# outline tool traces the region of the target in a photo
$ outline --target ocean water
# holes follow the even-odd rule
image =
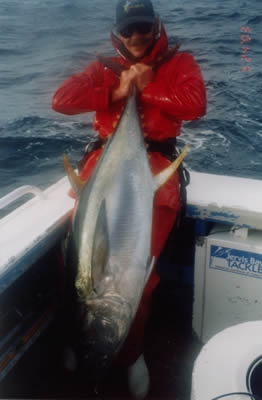
[[[99,54],[115,54],[111,47],[109,32],[113,26],[116,1],[96,0],[0,0],[0,193],[0,197],[19,186],[32,183],[44,189],[64,175],[62,153],[66,152],[74,165],[81,156],[84,146],[94,134],[92,127],[92,113],[72,117],[59,114],[51,110],[51,99],[58,86],[69,76],[84,69]],[[262,6],[260,0],[215,2],[210,0],[189,1],[175,0],[154,0],[155,8],[166,28],[171,46],[178,41],[182,43],[181,50],[192,53],[200,65],[206,85],[208,102],[207,115],[198,121],[185,122],[178,142],[181,147],[188,142],[189,148],[185,163],[188,167],[197,171],[262,179],[262,66]],[[240,32],[247,26],[250,32]],[[244,54],[243,46],[249,49]]]

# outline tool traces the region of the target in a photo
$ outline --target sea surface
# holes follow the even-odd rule
[[[51,99],[56,89],[67,77],[82,70],[100,54],[115,54],[111,47],[109,32],[113,27],[116,1],[98,0],[0,0],[0,197],[23,184],[33,184],[43,189],[55,182],[64,175],[62,153],[66,152],[73,165],[81,158],[84,147],[95,133],[92,128],[93,113],[71,117],[56,113],[51,108]],[[198,121],[185,122],[179,140],[181,148],[188,142],[189,148],[185,165],[196,171],[255,178],[262,180],[262,28],[262,0],[240,1],[229,0],[217,2],[209,0],[154,0],[155,8],[166,28],[171,45],[181,41],[181,50],[192,53],[200,65],[206,85],[208,102],[207,115]]]

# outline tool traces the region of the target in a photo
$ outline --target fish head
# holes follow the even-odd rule
[[[118,295],[112,293],[91,299],[82,305],[81,330],[79,337],[81,345],[81,349],[79,353],[81,363],[85,371],[88,371],[88,375],[91,380],[95,380],[99,377],[103,376],[116,358],[119,351],[124,341],[128,334],[132,320],[133,312],[130,304]]]

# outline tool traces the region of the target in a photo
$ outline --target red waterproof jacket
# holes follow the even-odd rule
[[[158,70],[153,81],[142,92],[138,106],[145,134],[151,139],[159,140],[180,135],[181,120],[191,120],[204,116],[206,108],[206,97],[205,88],[199,66],[190,54],[178,51],[171,60],[161,65]],[[66,80],[57,91],[54,96],[52,106],[54,110],[68,115],[84,113],[90,111],[96,111],[96,116],[94,122],[94,128],[99,131],[100,136],[104,137],[113,133],[124,105],[123,100],[115,103],[110,102],[112,89],[119,85],[119,80],[111,70],[104,67],[100,62],[96,60],[81,73],[75,75]],[[168,41],[164,28],[162,28],[161,36],[156,43],[150,55],[139,62],[148,63],[168,50]],[[123,57],[116,57],[112,60],[129,67],[129,63]]]

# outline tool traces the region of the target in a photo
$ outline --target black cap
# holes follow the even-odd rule
[[[140,22],[146,22],[155,23],[155,15],[154,11],[153,6],[150,0],[119,0],[116,7],[116,25],[118,30],[120,30],[128,26],[128,25]]]

